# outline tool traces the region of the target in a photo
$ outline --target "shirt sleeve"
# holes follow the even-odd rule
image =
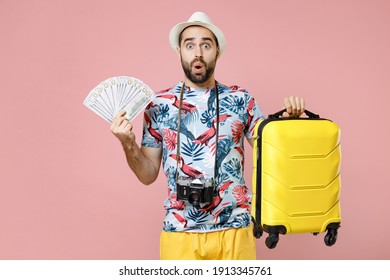
[[[159,128],[160,127],[156,120],[158,119],[156,113],[157,115],[156,109],[151,102],[146,108],[144,112],[143,125],[143,133],[142,138],[141,145],[144,146],[156,148],[161,148],[162,146],[162,136],[161,132]]]
[[[261,110],[256,101],[253,97],[249,95],[249,100],[247,108],[247,113],[248,117],[247,122],[245,129],[245,136],[248,138],[253,138],[254,136],[254,128],[257,122],[261,120],[266,119],[265,118]]]

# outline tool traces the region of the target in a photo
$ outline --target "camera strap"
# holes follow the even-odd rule
[[[177,150],[176,159],[177,163],[176,174],[176,181],[178,180],[180,155],[180,137],[181,121],[182,107],[183,99],[183,95],[185,88],[185,83],[183,82],[180,93],[179,108],[178,113],[178,117],[177,138]],[[218,149],[219,127],[219,96],[217,82],[215,82],[215,88],[216,94],[215,98],[216,102],[216,122],[215,127],[216,131],[215,138],[216,138],[215,145],[215,155],[214,172],[214,176],[213,180],[214,182],[217,175],[217,155]]]

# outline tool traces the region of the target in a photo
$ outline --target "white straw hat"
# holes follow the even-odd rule
[[[169,36],[169,41],[172,48],[175,52],[179,44],[179,37],[184,29],[190,26],[201,26],[206,28],[210,30],[214,34],[217,39],[221,55],[226,46],[226,42],[225,37],[222,31],[212,23],[209,17],[205,13],[201,12],[194,12],[187,22],[182,22],[174,26],[171,30]]]

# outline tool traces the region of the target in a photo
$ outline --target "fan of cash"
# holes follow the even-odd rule
[[[149,103],[155,96],[154,92],[145,84],[136,78],[124,76],[119,76],[117,77],[112,77],[105,80],[90,91],[83,103],[84,105],[104,119],[111,123],[118,112],[122,110],[126,111],[125,117],[131,122]]]

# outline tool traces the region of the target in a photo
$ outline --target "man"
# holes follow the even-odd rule
[[[157,179],[161,162],[168,181],[168,196],[164,204],[166,215],[160,240],[160,259],[256,259],[256,245],[252,230],[250,213],[251,193],[244,181],[244,137],[253,146],[253,129],[257,121],[264,118],[260,109],[253,97],[245,90],[238,86],[225,86],[214,79],[214,71],[217,61],[225,49],[225,38],[221,30],[213,24],[206,14],[197,11],[185,22],[180,23],[173,27],[169,37],[171,46],[178,54],[185,75],[183,81],[169,89],[157,93],[157,97],[147,107],[144,114],[144,127],[141,148],[136,143],[132,125],[124,118],[125,112],[118,113],[112,124],[111,130],[120,141],[124,149],[129,166],[143,184],[151,184]],[[304,110],[304,99],[296,97],[290,97],[283,100],[286,111],[283,117],[296,117],[301,115]]]

